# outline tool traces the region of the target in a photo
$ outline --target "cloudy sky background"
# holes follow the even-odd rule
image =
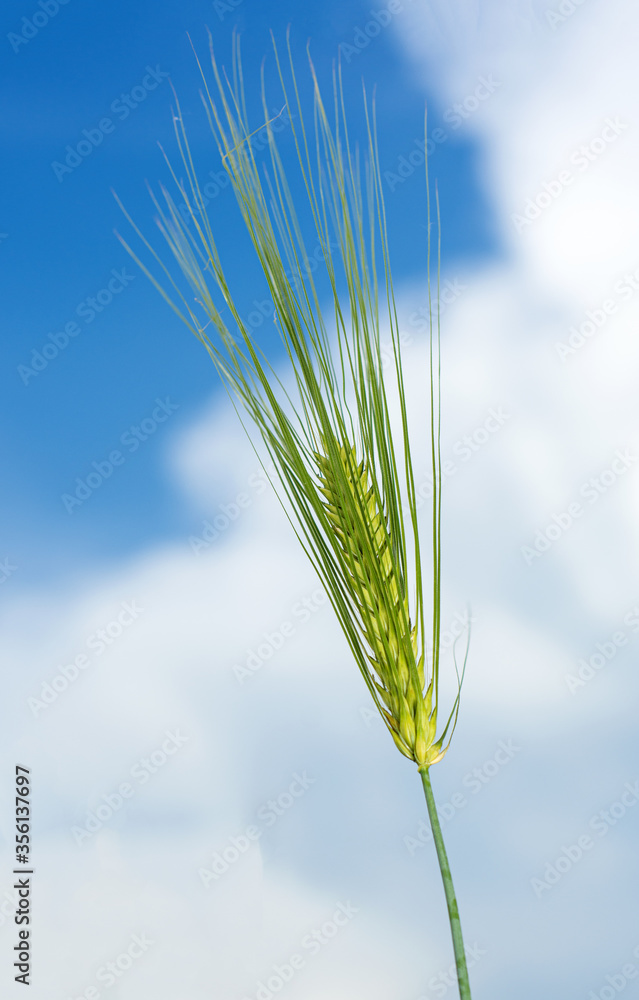
[[[455,291],[444,313],[444,458],[453,463],[445,487],[445,621],[451,629],[470,603],[474,635],[460,723],[449,756],[433,773],[469,946],[475,956],[471,979],[476,998],[611,996],[639,960],[637,832],[636,644],[639,639],[638,425],[639,227],[636,37],[639,17],[627,3],[462,3],[408,2],[358,55],[349,50],[370,18],[370,5],[352,2],[309,8],[244,0],[229,13],[200,2],[170,10],[65,6],[17,52],[8,39],[37,8],[16,0],[4,12],[3,88],[12,94],[2,140],[6,179],[1,226],[4,313],[2,551],[3,772],[0,979],[13,996],[12,777],[16,761],[32,768],[34,811],[34,997],[170,1000],[255,998],[262,983],[299,953],[305,963],[276,994],[294,1000],[455,996],[447,972],[452,956],[433,844],[422,842],[425,808],[416,772],[395,750],[372,708],[339,631],[207,360],[131,264],[111,232],[123,226],[109,189],[114,187],[140,220],[153,224],[144,182],[167,177],[156,140],[171,149],[170,90],[166,78],[71,175],[58,182],[51,165],[154,67],[169,73],[184,105],[201,171],[220,170],[197,100],[197,81],[186,31],[203,46],[208,23],[223,61],[228,59],[233,25],[242,31],[250,83],[256,87],[271,25],[281,38],[290,21],[301,66],[307,37],[324,80],[341,44],[352,114],[358,114],[360,81],[377,86],[395,273],[413,396],[420,399],[425,379],[423,175],[420,169],[397,181],[422,134],[425,99],[430,124],[447,135],[430,160],[442,194],[444,277]],[[135,277],[38,375],[23,378],[19,370],[111,277],[112,267]],[[222,189],[211,206],[246,315],[264,298],[263,282],[246,259],[231,195]],[[60,499],[118,446],[127,460],[71,514]],[[176,408],[134,452],[118,442],[168,397]],[[153,942],[111,986],[98,971],[125,954],[135,936]],[[341,902],[351,916],[329,942],[310,949],[306,935],[330,921]],[[133,793],[88,836],[80,831],[124,782]],[[263,833],[215,879],[215,862],[256,825]],[[122,615],[107,649],[94,637]],[[553,543],[533,556],[535,541],[549,525]],[[67,690],[50,688],[65,665]],[[468,116],[455,127],[460,102]]]

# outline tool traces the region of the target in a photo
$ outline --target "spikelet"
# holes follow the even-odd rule
[[[372,680],[384,706],[377,704],[399,751],[420,766],[428,766],[442,758],[441,748],[434,745],[436,726],[436,707],[432,703],[432,681],[425,692],[424,653],[419,654],[417,626],[411,625],[407,595],[395,564],[387,519],[381,510],[364,461],[357,463],[356,448],[343,446],[338,451],[341,468],[336,471],[328,454],[315,453],[326,514],[341,552],[350,592],[359,617],[359,625],[368,649]]]

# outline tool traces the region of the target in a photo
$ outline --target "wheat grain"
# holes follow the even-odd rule
[[[429,765],[444,756],[440,749],[430,752],[435,739],[436,719],[432,710],[432,682],[424,695],[424,652],[419,651],[418,627],[411,625],[408,598],[394,560],[387,519],[378,504],[365,462],[357,462],[356,449],[341,445],[339,453],[351,504],[344,502],[341,484],[335,477],[330,459],[321,453],[315,453],[327,514],[344,555],[345,564],[349,569],[362,632],[370,650],[369,660],[376,689],[384,705],[381,710],[396,745],[402,754],[420,765]],[[380,579],[367,570],[369,554],[380,568]]]

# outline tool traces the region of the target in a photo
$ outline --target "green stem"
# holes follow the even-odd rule
[[[470,986],[457,901],[451,873],[435,803],[427,766],[421,773],[425,795],[445,893],[450,922],[460,995],[461,1000],[471,1000]]]

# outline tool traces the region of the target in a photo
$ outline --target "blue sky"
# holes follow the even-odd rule
[[[168,180],[158,142],[172,150],[171,83],[180,98],[197,162],[205,174],[222,168],[197,95],[200,83],[187,33],[204,56],[207,50],[205,25],[210,27],[219,61],[228,63],[233,27],[241,31],[249,94],[259,88],[259,67],[265,55],[275,103],[277,94],[269,30],[282,42],[289,23],[299,65],[308,39],[321,77],[327,82],[340,45],[349,104],[359,113],[361,80],[370,91],[377,85],[382,167],[392,174],[422,138],[425,95],[405,67],[394,33],[386,29],[355,54],[356,29],[367,19],[367,4],[326,4],[321,14],[291,2],[265,6],[245,0],[233,10],[196,2],[160,9],[150,4],[83,7],[70,0],[29,39],[29,5],[11,2],[3,11],[2,35],[6,40],[2,72],[7,108],[2,137],[5,178],[3,206],[4,354],[2,393],[6,415],[3,450],[6,474],[2,496],[3,547],[20,567],[15,586],[71,575],[97,560],[110,561],[162,537],[178,537],[188,530],[188,511],[161,467],[168,437],[187,424],[218,387],[212,369],[117,241],[112,230],[128,231],[110,191],[114,189],[147,233],[155,227],[145,184]],[[432,176],[438,180],[445,226],[443,265],[495,255],[500,249],[484,185],[481,143],[446,126],[447,139],[431,157]],[[388,183],[395,277],[416,278],[424,268],[425,211],[422,169],[405,179]],[[118,445],[123,432],[150,416],[157,398],[169,397],[179,408],[82,507],[69,514],[60,498]],[[246,244],[230,238],[223,247],[239,300],[249,306],[262,290],[258,270],[246,271]],[[211,203],[220,233],[232,233],[240,217],[228,188]],[[442,125],[443,107],[434,97],[429,103],[429,132]],[[75,320],[79,328],[54,357],[51,333],[64,345],[64,326]],[[100,140],[83,159],[76,153],[67,169],[68,146],[91,150],[85,132]],[[102,293],[102,309],[85,304],[112,281],[118,294]],[[112,276],[125,267],[126,287]],[[46,343],[49,357],[46,367],[39,356]],[[104,135],[98,123],[110,115]],[[423,219],[415,225],[416,204]]]
[[[233,29],[241,33],[249,109],[258,126],[261,60],[278,111],[269,30],[283,43],[289,23],[298,74],[304,80],[306,40],[324,85],[341,47],[348,118],[361,135],[361,83],[377,94],[381,160],[424,527],[429,518],[425,327],[426,205],[420,149],[425,105],[442,210],[442,264],[449,295],[443,311],[444,629],[446,691],[453,693],[452,641],[471,610],[473,634],[460,721],[450,753],[433,774],[469,945],[478,953],[472,974],[474,1000],[532,1000],[542,995],[605,1000],[630,961],[639,969],[636,911],[639,802],[636,735],[639,529],[639,343],[639,253],[637,12],[623,0],[393,0],[314,5],[227,0],[167,5],[10,0],[2,11],[3,183],[0,236],[3,307],[0,658],[3,668],[2,762],[6,775],[18,760],[33,767],[38,884],[38,964],[33,1000],[96,1000],[97,972],[142,933],[157,942],[106,995],[117,1000],[258,1000],[258,985],[299,948],[305,934],[350,900],[359,912],[337,936],[281,991],[282,1000],[426,1000],[455,993],[446,976],[452,957],[433,845],[423,842],[424,804],[415,769],[396,752],[372,706],[333,615],[200,345],[179,323],[113,235],[130,233],[110,190],[114,189],[146,234],[155,232],[147,186],[169,180],[159,145],[174,154],[171,83],[179,96],[197,167],[211,183],[210,216],[241,312],[256,312],[265,294],[198,98],[199,76],[187,33],[204,56],[208,24],[220,63],[229,64]],[[11,997],[11,803],[4,795],[0,807],[0,980]],[[256,334],[279,364],[279,347],[257,312]],[[248,844],[246,830],[257,822],[261,836]],[[283,129],[282,155],[294,152]]]

